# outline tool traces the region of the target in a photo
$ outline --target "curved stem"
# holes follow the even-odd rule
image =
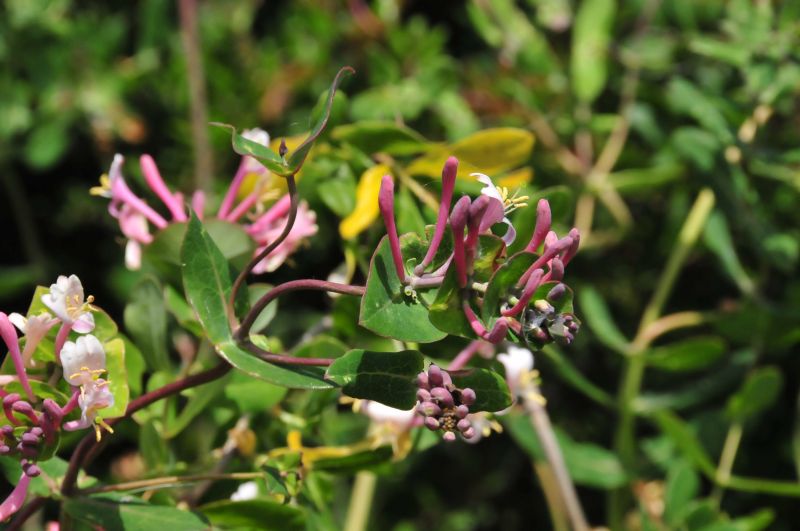
[[[295,222],[298,206],[298,200],[294,173],[286,177],[287,183],[288,193],[290,197],[290,208],[286,224],[282,232],[276,239],[254,258],[247,265],[238,275],[232,287],[229,303],[229,309],[232,320],[235,319],[234,304],[238,292],[242,285],[253,268],[271,253],[280,243],[284,241],[289,234]]]
[[[265,350],[255,345],[248,340],[239,342],[239,346],[254,354],[263,360],[272,363],[287,365],[318,366],[330,366],[334,360],[330,358],[313,358],[297,357],[293,356],[276,354]]]
[[[277,286],[270,290],[255,303],[244,319],[241,325],[234,333],[234,338],[238,341],[245,341],[249,336],[250,330],[253,325],[260,314],[269,303],[282,294],[299,290],[307,290],[324,291],[358,296],[362,296],[365,292],[365,287],[361,286],[355,286],[326,281],[311,279],[302,279],[284,283]]]
[[[201,385],[217,379],[225,375],[232,368],[227,362],[222,361],[216,366],[207,370],[173,382],[153,391],[145,394],[130,402],[123,417],[108,420],[107,424],[112,425],[155,402],[189,388]],[[75,449],[72,455],[60,489],[63,496],[68,496],[74,493],[78,474],[81,468],[87,466],[97,452],[93,452],[97,444],[94,433],[90,433],[83,438]]]

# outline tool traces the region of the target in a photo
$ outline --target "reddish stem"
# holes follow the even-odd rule
[[[283,283],[273,288],[260,298],[253,306],[234,335],[236,341],[248,341],[250,330],[260,314],[269,303],[282,294],[299,290],[305,290],[324,291],[358,296],[362,296],[365,292],[365,287],[361,286],[354,286],[319,280],[311,279],[302,279]]]
[[[231,292],[231,296],[229,302],[230,315],[231,321],[235,321],[234,303],[238,292],[242,285],[253,268],[265,258],[279,245],[284,241],[289,234],[295,222],[298,206],[298,202],[295,178],[293,174],[286,177],[287,183],[288,193],[290,197],[290,205],[289,214],[284,228],[280,235],[254,258],[248,264],[239,274],[235,280]]]
[[[148,405],[189,388],[198,386],[217,379],[225,375],[232,368],[227,362],[222,361],[217,366],[202,372],[178,380],[141,396],[129,403],[124,416],[106,421],[108,425],[113,425]],[[83,438],[73,452],[61,486],[61,495],[68,496],[74,492],[76,482],[80,469],[88,465],[94,457],[96,452],[91,452],[98,444],[94,433],[90,433]]]

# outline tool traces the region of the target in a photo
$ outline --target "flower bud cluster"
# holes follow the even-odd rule
[[[417,392],[418,403],[417,412],[424,417],[424,426],[433,431],[443,431],[443,439],[450,442],[456,440],[456,432],[460,433],[463,438],[468,440],[474,438],[478,435],[467,415],[471,412],[468,407],[476,401],[476,393],[470,388],[458,389],[453,383],[449,374],[435,365],[431,365],[427,372],[420,373],[417,380],[419,388]]]
[[[551,303],[556,301],[564,292],[556,289],[564,284],[560,284],[551,290],[546,299],[536,300],[524,313],[522,321],[522,328],[526,340],[540,348],[546,344],[556,341],[566,344],[571,344],[580,327],[580,321],[571,313],[557,311]],[[554,297],[554,291],[558,296]]]

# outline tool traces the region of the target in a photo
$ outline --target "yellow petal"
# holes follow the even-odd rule
[[[435,178],[440,175],[447,157],[454,156],[459,159],[458,178],[468,178],[470,173],[477,172],[488,174],[498,174],[518,166],[526,162],[530,156],[535,140],[533,133],[522,129],[506,127],[487,129],[473,134],[448,146],[442,146],[414,160],[406,170],[413,175],[422,175]]]
[[[356,204],[354,210],[345,218],[341,221],[339,230],[343,239],[353,239],[371,225],[379,215],[378,199],[382,177],[390,172],[390,167],[380,164],[367,169],[362,175],[358,183],[356,191]]]

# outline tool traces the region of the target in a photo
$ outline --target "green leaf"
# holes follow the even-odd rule
[[[446,334],[434,326],[428,318],[428,307],[434,296],[434,289],[416,289],[417,298],[404,294],[404,286],[398,277],[394,264],[388,237],[384,237],[379,244],[372,258],[364,296],[362,298],[359,320],[360,325],[382,336],[404,341],[427,343],[442,339]],[[420,237],[411,233],[401,238],[401,247],[405,248],[409,242]],[[407,261],[414,258],[404,252],[402,257]],[[417,263],[422,257],[416,257]]]
[[[664,499],[664,520],[672,528],[678,528],[690,506],[690,502],[697,496],[700,485],[700,478],[693,467],[684,460],[680,459],[673,462],[668,471]]]
[[[243,414],[249,413],[254,414],[265,411],[277,404],[283,399],[287,392],[285,387],[272,384],[260,379],[252,378],[241,372],[233,372],[228,384],[224,388],[224,395],[236,404],[239,410]]]
[[[60,486],[68,468],[68,462],[56,456],[49,459],[38,461],[37,464],[43,473],[39,476],[32,479],[28,491],[29,496],[41,496],[50,497],[60,495]],[[18,458],[3,456],[0,459],[0,468],[10,484],[17,485],[22,472]],[[95,482],[94,478],[88,477],[81,474],[79,484],[80,488],[84,488]]]
[[[167,370],[170,366],[167,347],[167,318],[162,289],[156,277],[146,277],[133,288],[130,297],[130,301],[124,309],[124,319],[125,327],[144,354],[149,370]]]
[[[571,437],[560,429],[556,428],[555,433],[559,446],[563,454],[566,466],[570,476],[577,484],[602,489],[613,489],[621,487],[627,484],[628,478],[620,462],[614,453],[602,447],[589,443],[582,443],[574,441]],[[544,461],[546,457],[539,438],[532,426],[529,418],[525,415],[515,413],[504,417],[504,423],[514,440],[536,461]]]
[[[315,459],[312,466],[315,471],[324,471],[332,473],[345,474],[352,474],[360,470],[368,469],[387,462],[391,460],[394,454],[392,447],[388,445],[374,449],[356,453],[342,457]]]
[[[416,394],[417,388],[416,377],[424,369],[424,358],[418,351],[410,350],[395,352],[379,352],[354,349],[334,361],[327,371],[325,377],[341,386],[344,394],[356,398],[373,400],[395,408],[406,410],[411,409],[416,402]]]
[[[725,271],[745,294],[751,294],[755,287],[753,282],[745,271],[737,255],[725,216],[716,209],[709,217],[704,228],[704,241],[706,245],[719,259]]]
[[[253,333],[259,333],[265,329],[276,315],[278,306],[278,300],[274,299],[260,312],[251,329]],[[274,286],[263,283],[255,283],[247,286],[248,290],[249,306],[251,307]]]
[[[614,0],[583,0],[577,10],[573,27],[572,42],[572,51],[570,67],[572,85],[572,89],[576,97],[583,102],[592,103],[602,91],[606,84],[608,66],[607,58],[616,7]]]
[[[665,346],[653,348],[646,354],[648,365],[664,370],[677,372],[699,370],[707,367],[719,359],[725,353],[726,345],[724,341],[717,337],[697,337],[679,341]]]
[[[218,344],[231,339],[231,330],[228,318],[227,309],[231,291],[231,272],[228,264],[223,255],[197,217],[192,213],[181,251],[183,282],[187,297],[212,343]]]
[[[750,373],[739,391],[728,400],[726,411],[727,415],[735,422],[743,422],[753,417],[772,406],[779,396],[783,385],[783,377],[779,369],[775,367],[769,366],[759,368]]]
[[[60,404],[64,404],[70,400],[68,396],[49,384],[30,378],[29,383],[35,396],[42,400],[49,398]],[[25,397],[24,389],[19,381],[15,380],[8,383],[3,386],[3,390],[8,393],[17,393]]]
[[[298,366],[289,365],[285,366],[269,363],[242,349],[231,341],[227,341],[216,345],[216,349],[219,355],[233,366],[249,375],[279,386],[302,389],[327,389],[335,387],[324,380],[324,370],[318,367]]]
[[[172,507],[156,505],[145,503],[138,498],[131,497],[131,503],[122,503],[98,497],[99,498],[67,498],[62,505],[63,510],[77,521],[107,529],[130,531],[150,531],[154,529],[168,529],[172,531],[195,531],[201,529],[207,529],[208,525],[197,514]]]
[[[606,304],[599,293],[592,286],[585,286],[580,289],[579,293],[581,312],[587,323],[599,341],[606,346],[622,354],[626,353],[628,348],[628,340],[618,328],[612,317]]]
[[[250,140],[239,134],[233,125],[213,121],[210,125],[230,130],[231,135],[231,139],[233,150],[238,154],[245,156],[250,156],[256,159],[269,170],[278,175],[287,176],[293,173],[289,169],[285,160],[267,146],[261,144],[255,141]]]
[[[455,267],[450,267],[447,272],[433,302],[430,306],[429,317],[430,322],[440,330],[449,334],[469,338],[477,338],[463,311],[463,290],[459,287]]]
[[[180,326],[198,337],[203,337],[203,329],[190,305],[186,301],[183,295],[170,285],[166,285],[164,291],[164,296],[165,306],[177,321]]]
[[[316,140],[322,132],[327,124],[337,87],[346,74],[353,74],[356,72],[350,67],[347,66],[340,69],[333,81],[328,93],[328,98],[323,111],[317,122],[301,145],[288,156],[288,167],[293,174],[298,171],[302,165],[308,153]]]
[[[59,160],[69,146],[69,141],[71,137],[68,133],[65,122],[56,120],[48,120],[34,129],[27,140],[23,153],[25,160],[32,168],[40,170],[49,168]]]
[[[292,355],[296,357],[315,358],[321,357],[326,358],[339,358],[349,350],[347,346],[339,340],[333,337],[325,335],[320,335],[300,345],[292,351]]]
[[[109,388],[114,398],[114,404],[110,407],[99,410],[97,415],[103,418],[110,418],[124,416],[129,401],[130,391],[128,383],[128,378],[125,360],[125,342],[120,338],[116,338],[105,343],[104,347],[106,355],[106,367],[107,373],[105,376],[109,384]]]
[[[476,172],[496,175],[515,168],[528,161],[536,139],[532,133],[523,129],[508,127],[501,127],[482,130],[449,145],[441,145],[411,162],[407,168],[407,172],[413,175],[422,175],[434,178],[440,178],[443,166],[449,156],[454,156],[459,159],[457,177],[472,180],[476,179],[469,174]]]
[[[605,391],[590,381],[561,351],[556,345],[552,344],[544,346],[541,352],[553,365],[554,370],[570,385],[590,398],[599,404],[612,408],[615,407],[615,399]]]
[[[684,455],[688,459],[705,474],[713,477],[715,473],[716,468],[705,449],[702,446],[695,435],[687,424],[681,419],[669,411],[656,412],[653,417],[664,434],[668,436]]]
[[[162,435],[165,439],[171,439],[175,437],[188,427],[192,420],[200,414],[208,410],[209,406],[226,388],[229,382],[229,376],[227,376],[186,391],[182,394],[188,395],[188,400],[181,410],[180,413],[173,421],[165,423]]]
[[[299,507],[282,504],[272,500],[258,498],[244,501],[218,501],[202,506],[198,509],[217,527],[221,529],[258,529],[268,531],[306,531],[306,516],[304,510]]]
[[[494,412],[503,410],[510,406],[513,401],[510,391],[504,378],[499,374],[491,370],[483,369],[467,369],[458,371],[448,371],[455,386],[460,389],[471,388],[476,394],[476,401],[469,407],[471,412],[482,411]]]
[[[349,143],[367,154],[384,153],[391,155],[412,155],[426,150],[428,143],[424,137],[415,131],[403,125],[390,121],[361,121],[354,124],[342,125],[332,130],[331,135],[332,139]]]
[[[687,174],[683,165],[675,163],[661,164],[647,168],[634,168],[617,171],[609,174],[609,181],[614,188],[623,195],[630,195],[648,192],[679,180]]]

